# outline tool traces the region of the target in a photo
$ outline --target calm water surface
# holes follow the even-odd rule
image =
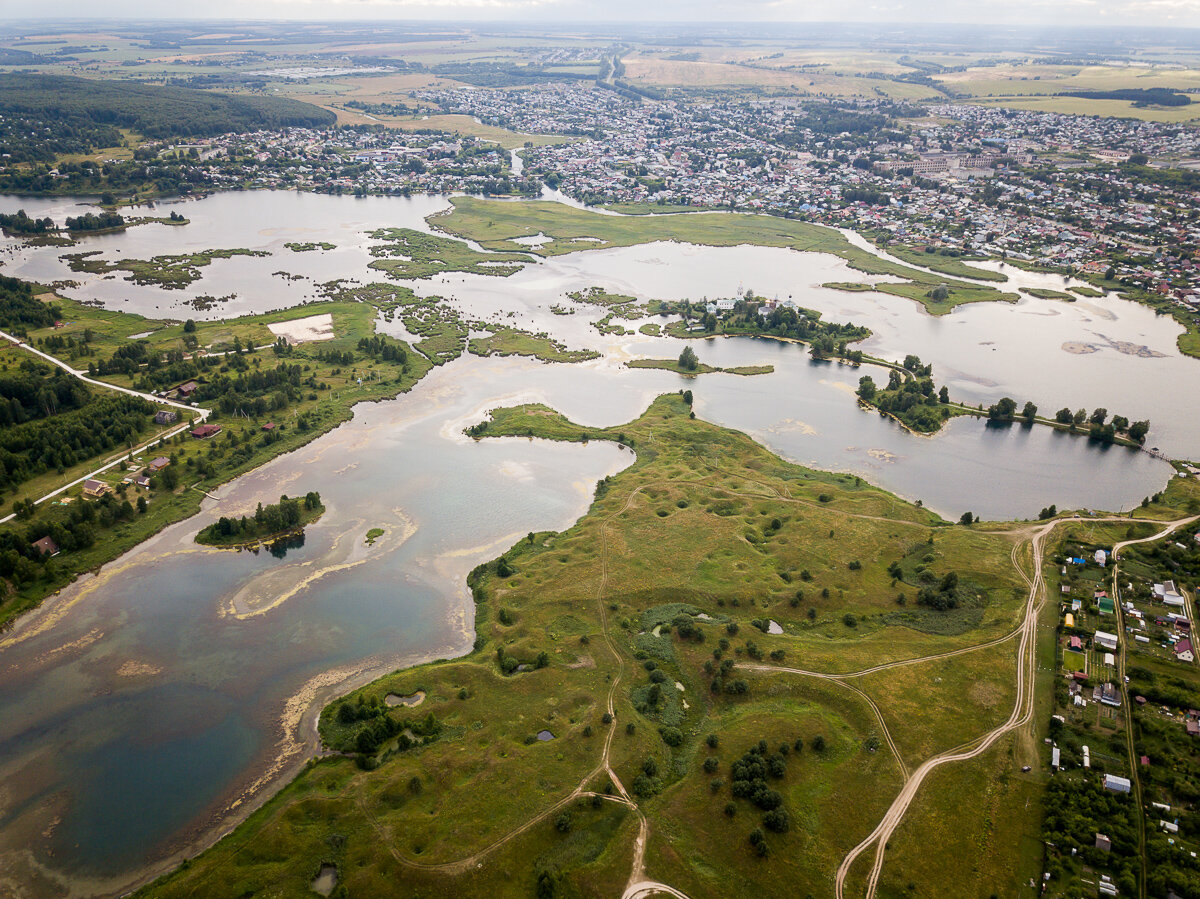
[[[599,285],[643,298],[726,297],[741,287],[820,310],[829,319],[867,324],[875,333],[863,349],[892,359],[918,352],[957,399],[988,404],[1003,395],[1034,399],[1043,409],[1096,406],[1153,421],[1152,442],[1185,456],[1200,438],[1200,423],[1190,416],[1174,420],[1171,397],[1200,386],[1200,366],[1175,351],[1177,324],[1115,297],[1067,303],[1023,299],[1018,305],[979,304],[935,320],[906,299],[823,290],[821,282],[863,278],[832,257],[753,247],[715,248],[659,243],[631,248],[583,252],[532,264],[509,279],[453,274],[414,284],[420,294],[445,296],[469,318],[504,320],[602,351],[603,359],[573,367],[469,357],[436,370],[410,394],[389,402],[357,407],[352,423],[220,489],[198,517],[174,526],[68,590],[0,640],[0,871],[35,895],[56,893],[44,870],[65,872],[85,892],[111,892],[137,870],[181,851],[301,760],[318,705],[345,688],[405,663],[464,652],[473,640],[464,575],[532,529],[565,528],[585,510],[595,481],[632,461],[613,446],[465,440],[460,431],[498,405],[540,400],[591,426],[618,424],[637,416],[656,393],[691,388],[700,416],[747,432],[793,461],[857,474],[955,519],[966,509],[988,518],[1032,517],[1044,505],[1122,509],[1161,487],[1171,469],[1143,453],[1096,445],[1042,428],[986,428],[976,420],[956,420],[936,438],[919,438],[857,407],[852,393],[865,370],[811,361],[802,347],[770,340],[707,340],[693,346],[710,365],[773,364],[773,375],[707,375],[691,382],[667,372],[625,369],[629,358],[676,356],[684,342],[640,336],[602,336],[590,325],[602,312],[579,305],[574,316],[549,313],[568,291]],[[315,297],[315,284],[341,277],[371,281],[368,230],[388,225],[428,229],[423,217],[446,206],[445,198],[363,199],[277,192],[220,195],[178,206],[192,221],[182,228],[149,225],[86,240],[69,250],[0,243],[3,273],[44,280],[78,279],[68,295],[150,315],[216,317],[289,306]],[[329,511],[284,558],[200,549],[192,536],[216,517],[315,488]],[[267,250],[270,258],[216,261],[187,291],[165,291],[67,271],[60,254],[98,249],[113,259],[231,246]],[[79,212],[71,201],[0,198],[0,209],[59,217]],[[290,240],[335,242],[335,251],[295,254],[282,246]],[[186,305],[196,295],[238,296],[206,314]],[[383,526],[385,538],[367,548],[362,535]],[[272,273],[282,270],[306,278],[290,283]]]

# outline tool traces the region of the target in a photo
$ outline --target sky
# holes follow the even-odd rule
[[[1200,27],[1200,0],[737,0],[461,0],[209,0],[199,5],[160,0],[0,0],[0,20],[39,18],[191,18],[360,20],[379,19],[556,21],[769,22],[777,21],[985,23],[1043,26],[1139,26]]]

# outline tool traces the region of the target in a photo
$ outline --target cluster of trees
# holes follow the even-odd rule
[[[61,312],[56,305],[43,303],[35,298],[31,284],[18,279],[0,275],[0,327],[14,333],[18,336],[24,336],[27,329],[37,329],[52,326]]]
[[[374,755],[387,742],[398,737],[397,748],[403,752],[418,743],[409,734],[419,738],[419,742],[427,742],[440,734],[442,730],[442,724],[432,712],[423,717],[404,722],[392,716],[386,704],[376,694],[368,698],[360,693],[355,701],[344,700],[338,704],[334,719],[346,731],[339,737],[332,738],[333,748],[346,752],[355,752],[362,756]]]
[[[922,365],[917,357],[909,355],[906,360],[904,367],[908,374],[907,378],[894,368],[890,371],[887,387],[879,388],[869,374],[860,378],[857,394],[861,400],[885,413],[891,414],[914,431],[926,433],[936,432],[951,413],[945,406],[949,401],[948,392],[945,386],[935,393],[935,384],[929,375],[931,367]]]
[[[378,334],[371,337],[362,337],[358,344],[358,349],[373,358],[379,358],[384,361],[395,362],[403,366],[407,365],[408,356],[404,346],[398,342]]]
[[[891,196],[881,191],[865,188],[847,188],[842,190],[841,195],[843,200],[848,203],[862,202],[869,205],[880,206],[888,206],[891,201]]]
[[[25,235],[33,235],[49,233],[57,230],[55,223],[51,218],[34,219],[29,217],[23,208],[14,214],[0,214],[0,229],[10,234]]]
[[[922,586],[918,592],[918,603],[941,612],[956,608],[960,605],[959,590],[959,577],[957,572],[951,571],[942,577],[940,581],[935,584]]]
[[[544,651],[539,652],[532,663],[526,662],[508,653],[504,646],[499,646],[496,653],[498,666],[504,675],[513,675],[524,665],[536,669],[546,668],[549,664],[549,654]]]
[[[1058,777],[1051,779],[1047,787],[1043,825],[1043,841],[1053,848],[1046,861],[1051,883],[1057,882],[1065,887],[1079,872],[1074,868],[1080,861],[1098,871],[1109,871],[1122,896],[1137,894],[1138,834],[1135,815],[1139,813],[1131,797],[1104,789],[1097,774],[1086,774],[1081,779]],[[1107,834],[1113,845],[1110,853],[1094,847],[1096,832]]]
[[[989,422],[1012,422],[1016,416],[1016,401],[1008,397],[1003,397],[996,403],[988,407],[987,413]],[[1037,405],[1027,400],[1020,414],[1021,419],[1028,425],[1032,425],[1036,421]]]
[[[1090,415],[1084,408],[1073,412],[1065,406],[1056,413],[1055,418],[1056,423],[1070,426],[1071,430],[1077,432],[1087,426],[1089,438],[1106,443],[1111,443],[1119,433],[1139,444],[1144,444],[1151,423],[1147,420],[1131,422],[1123,416],[1115,415],[1108,421],[1108,409],[1099,406]]]
[[[682,351],[678,358],[678,363],[679,367],[687,371],[694,371],[698,368],[699,362],[697,355],[690,346],[686,346]]]
[[[783,804],[783,796],[769,782],[785,778],[787,758],[793,747],[783,742],[775,753],[770,754],[766,740],[761,740],[730,767],[730,793],[733,798],[747,800],[763,812],[762,825],[772,832],[783,833],[790,829],[790,818]],[[749,841],[759,856],[764,857],[769,854],[769,847],[761,830],[756,829],[750,833]],[[720,765],[714,756],[705,761],[705,771],[715,773]],[[731,802],[726,805],[726,814],[732,817],[737,811],[736,803]],[[794,746],[796,752],[803,751],[803,739],[796,739]],[[715,737],[709,736],[709,746],[714,747]],[[823,750],[824,744],[823,737],[820,744]]]
[[[719,325],[725,334],[764,334],[808,342],[817,356],[837,356],[861,362],[861,352],[848,350],[848,344],[869,337],[869,329],[849,323],[844,324],[821,321],[821,313],[814,310],[778,305],[764,316],[759,314],[764,302],[748,290],[744,298],[738,301],[732,311],[719,318],[716,314],[700,311],[699,316],[707,332],[715,333]],[[680,311],[686,321],[698,313],[690,303],[685,303]]]
[[[247,542],[273,536],[300,527],[306,519],[324,510],[319,494],[314,491],[306,494],[303,499],[291,499],[285,495],[281,496],[279,503],[265,506],[260,502],[253,517],[230,518],[223,516],[216,522],[202,529],[196,537],[197,542],[212,544]]]
[[[116,212],[104,212],[99,214],[89,212],[82,216],[66,218],[65,223],[67,230],[81,232],[102,230],[121,227],[125,226],[125,218]]]
[[[0,380],[0,489],[13,489],[22,483],[48,471],[62,472],[77,463],[120,447],[132,447],[150,426],[155,407],[141,398],[122,394],[94,398],[80,382],[67,376],[32,381],[13,377],[6,373]]]

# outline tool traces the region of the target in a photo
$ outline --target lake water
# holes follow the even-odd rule
[[[676,356],[684,342],[643,336],[603,336],[589,324],[604,313],[581,305],[573,316],[550,313],[567,291],[595,285],[644,298],[727,297],[741,286],[873,328],[865,351],[893,358],[917,352],[957,399],[987,404],[1004,395],[1033,399],[1044,409],[1097,406],[1154,421],[1151,442],[1184,456],[1200,437],[1200,421],[1175,415],[1170,396],[1200,387],[1200,365],[1175,351],[1176,323],[1117,298],[974,305],[935,320],[907,299],[820,289],[823,281],[862,279],[833,257],[754,247],[714,248],[660,242],[633,248],[582,252],[533,264],[508,279],[452,273],[413,285],[423,295],[442,295],[471,318],[510,321],[602,352],[604,358],[574,367],[468,357],[434,371],[406,397],[356,408],[352,423],[220,489],[198,517],[171,527],[99,573],[74,585],[0,640],[0,874],[40,894],[55,894],[45,870],[63,872],[84,892],[112,892],[128,882],[129,873],[172,857],[263,794],[301,760],[321,702],[395,666],[468,650],[472,637],[465,573],[533,529],[565,528],[586,509],[595,480],[628,464],[633,456],[612,446],[465,440],[461,430],[497,406],[536,399],[590,426],[617,424],[637,416],[657,393],[691,388],[699,416],[744,430],[787,458],[821,468],[853,472],[954,519],[966,509],[986,518],[1031,517],[1044,505],[1123,509],[1162,487],[1171,469],[1144,453],[1095,445],[1045,428],[987,428],[977,420],[955,420],[936,438],[917,437],[856,405],[853,393],[863,369],[811,361],[803,347],[771,340],[707,340],[693,344],[703,361],[720,366],[771,363],[774,374],[751,377],[715,374],[689,381],[669,372],[623,368],[629,358]],[[66,294],[149,315],[215,317],[289,306],[315,297],[314,283],[340,278],[373,280],[366,232],[385,225],[428,229],[423,217],[446,206],[445,198],[367,199],[276,192],[223,194],[177,206],[192,222],[180,228],[150,225],[85,240],[70,250],[0,244],[2,273],[43,280],[78,279]],[[219,516],[315,488],[329,510],[284,557],[203,550],[191,541],[197,530]],[[268,250],[270,258],[218,260],[186,291],[166,291],[68,271],[59,255],[99,248],[110,259],[233,246]],[[0,210],[61,217],[78,212],[70,202],[0,198]],[[238,296],[206,314],[185,305],[194,295]],[[284,241],[334,242],[334,252],[291,253]],[[387,531],[372,547],[362,539],[372,526]],[[1063,343],[1095,346],[1091,353],[1065,353]],[[281,270],[309,279],[291,282],[271,274]],[[1129,343],[1160,355],[1129,355]]]

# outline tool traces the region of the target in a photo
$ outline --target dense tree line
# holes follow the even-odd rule
[[[91,392],[83,382],[59,368],[51,370],[49,366],[25,360],[14,370],[0,371],[0,427],[22,424],[29,421],[84,407],[91,399]]]
[[[1172,107],[1189,105],[1192,101],[1186,94],[1179,93],[1174,89],[1163,87],[1153,88],[1130,88],[1099,90],[1082,90],[1061,92],[1059,96],[1078,97],[1088,99],[1111,99],[1131,101],[1135,107],[1156,106]]]
[[[32,285],[21,280],[0,275],[0,327],[15,332],[19,336],[23,336],[27,328],[36,329],[52,326],[58,317],[59,311],[57,306],[40,302],[33,294]]]
[[[143,399],[123,394],[93,398],[81,407],[0,428],[0,488],[10,488],[50,470],[62,471],[77,463],[105,452],[133,445],[150,426],[155,407]],[[39,403],[48,398],[48,393],[39,393]],[[10,413],[15,409],[11,401],[7,407]]]
[[[113,212],[104,212],[99,214],[95,213],[87,213],[82,216],[66,218],[65,225],[68,231],[77,231],[81,232],[101,230],[125,226],[125,219],[120,214]]]
[[[183,88],[29,73],[0,74],[0,116],[31,116],[42,122],[63,121],[83,130],[100,125],[133,129],[148,138],[213,135],[288,127],[329,127],[336,121],[334,114],[300,101],[270,96],[235,96]]]
[[[0,214],[0,229],[8,233],[18,235],[34,235],[50,233],[58,229],[51,218],[34,219],[29,217],[23,208],[14,214]]]

